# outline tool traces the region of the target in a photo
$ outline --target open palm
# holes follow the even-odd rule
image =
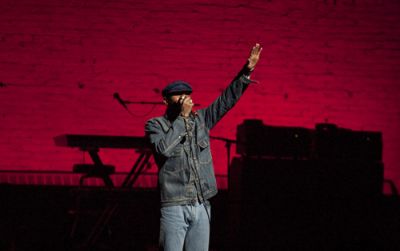
[[[256,65],[259,60],[262,49],[261,45],[258,43],[257,42],[250,52],[250,54],[248,60],[248,68],[252,70],[254,69]]]

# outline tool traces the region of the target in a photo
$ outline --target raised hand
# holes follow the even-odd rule
[[[256,43],[255,46],[253,46],[248,59],[248,63],[247,65],[248,69],[252,70],[254,69],[256,65],[259,60],[262,49],[261,45],[258,43]]]

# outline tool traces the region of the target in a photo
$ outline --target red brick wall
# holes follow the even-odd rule
[[[212,1],[153,0],[149,1],[94,0],[78,1],[44,0],[1,0],[0,16],[0,170],[71,170],[71,164],[90,159],[75,149],[55,147],[52,137],[65,133],[143,136],[143,125],[148,118],[163,113],[164,106],[130,105],[133,116],[129,115],[111,96],[118,91],[122,98],[134,101],[160,101],[159,90],[167,83],[176,79],[183,79],[191,83],[195,89],[194,100],[203,106],[212,101],[229,82],[245,61],[249,48],[256,42],[261,42],[264,48],[262,58],[254,76],[261,84],[251,86],[241,101],[213,131],[212,135],[235,139],[236,126],[245,119],[262,119],[266,124],[312,127],[317,123],[328,121],[350,129],[383,131],[385,177],[395,180],[400,186],[400,165],[398,159],[400,144],[400,109],[399,105],[400,89],[400,3],[395,0],[321,0],[299,1],[290,0]],[[128,171],[136,155],[130,151],[102,150],[103,162],[116,164],[118,171]],[[217,173],[226,174],[225,143],[213,140],[212,144]]]

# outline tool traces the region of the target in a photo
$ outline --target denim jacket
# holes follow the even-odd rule
[[[151,144],[155,161],[159,169],[158,176],[158,180],[160,192],[161,206],[166,206],[190,204],[195,203],[200,194],[202,199],[206,200],[217,194],[217,186],[214,172],[210,147],[210,143],[209,132],[216,124],[236,103],[247,88],[251,81],[248,77],[249,74],[245,66],[234,79],[231,83],[213,103],[207,107],[197,111],[190,119],[193,126],[193,134],[188,135],[186,126],[187,121],[183,117],[179,116],[173,121],[169,120],[167,115],[150,119],[145,126],[145,132]],[[187,139],[191,136],[191,141]]]

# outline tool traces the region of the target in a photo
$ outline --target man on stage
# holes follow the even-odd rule
[[[217,187],[213,167],[210,145],[209,132],[224,115],[234,106],[251,82],[250,77],[259,59],[262,49],[258,43],[251,50],[247,62],[231,83],[215,101],[207,107],[197,111],[192,110],[194,105],[191,97],[192,87],[185,81],[175,81],[166,86],[162,92],[163,100],[167,107],[164,116],[153,118],[146,123],[145,132],[151,144],[155,160],[159,169],[158,175],[161,204],[160,233],[160,246],[167,251],[178,251],[184,249],[188,251],[207,251],[209,244],[211,207],[208,200],[217,194]]]

